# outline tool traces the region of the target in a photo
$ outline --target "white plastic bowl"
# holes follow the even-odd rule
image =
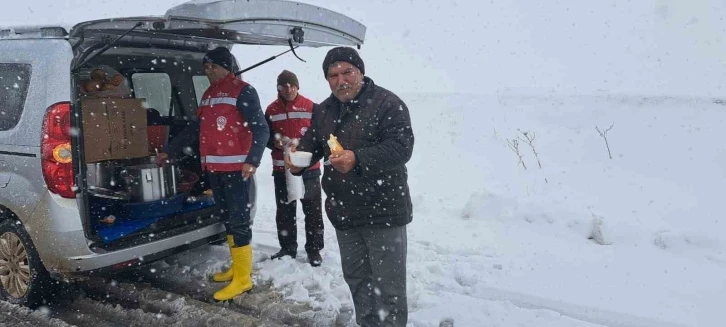
[[[300,151],[290,152],[290,160],[293,165],[297,167],[301,167],[302,168],[307,167],[310,165],[312,157],[312,153],[308,152]]]

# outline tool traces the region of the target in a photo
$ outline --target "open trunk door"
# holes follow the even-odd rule
[[[119,41],[146,41],[157,45],[160,41],[180,45],[191,45],[196,43],[278,45],[289,45],[291,40],[293,45],[314,47],[344,45],[360,47],[364,41],[366,26],[342,14],[312,5],[282,0],[193,0],[171,8],[161,17],[133,17],[98,20],[80,23],[72,28],[69,37],[76,40],[96,36],[120,36],[132,29],[135,25],[140,24]]]
[[[276,0],[193,0],[171,8],[162,16],[130,17],[97,20],[79,23],[72,28],[68,37],[75,51],[72,72],[76,77],[80,76],[79,71],[91,60],[113,46],[138,46],[181,49],[202,52],[218,46],[231,47],[235,44],[274,45],[290,47],[291,52],[298,46],[317,47],[342,45],[359,47],[363,44],[366,30],[365,26],[345,15],[315,6],[290,1]],[[83,133],[78,133],[72,140],[74,171],[76,175],[85,233],[89,239],[98,240],[92,231],[87,194],[86,170],[83,149]],[[80,111],[80,97],[75,93],[79,89],[75,83],[81,78],[73,78],[71,87],[73,100],[71,107],[73,115],[72,128],[82,126],[83,117]]]

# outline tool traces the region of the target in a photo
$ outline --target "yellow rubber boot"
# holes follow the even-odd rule
[[[253,285],[251,277],[252,267],[252,249],[250,244],[245,246],[231,248],[233,279],[227,286],[214,294],[214,299],[218,301],[224,301],[229,300],[239,295],[252,289]]]
[[[215,282],[224,282],[231,281],[233,278],[233,270],[231,266],[225,271],[224,271],[213,274],[212,279]],[[230,250],[234,247],[234,240],[232,235],[227,235],[227,242],[229,246]]]

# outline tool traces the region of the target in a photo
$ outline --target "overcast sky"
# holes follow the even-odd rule
[[[492,93],[499,91],[590,93],[603,92],[650,94],[723,96],[726,56],[726,23],[724,19],[726,5],[718,1],[696,0],[581,1],[575,0],[538,1],[530,0],[493,1],[377,0],[349,2],[333,0],[303,0],[342,13],[358,20],[368,27],[366,42],[361,51],[368,75],[381,85],[398,92],[437,92]],[[180,0],[98,0],[94,1],[56,0],[10,0],[0,12],[0,25],[61,23],[71,25],[84,20],[125,16],[161,15],[171,6],[184,2]],[[298,53],[309,62],[303,63],[288,55],[245,75],[246,79],[260,88],[273,87],[276,75],[285,68],[295,71],[301,80],[301,92],[322,98],[329,93],[320,68],[326,49],[303,49]],[[244,67],[285,49],[237,46],[234,52]]]

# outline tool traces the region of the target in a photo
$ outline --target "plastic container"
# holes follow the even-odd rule
[[[309,166],[311,162],[312,156],[312,152],[296,151],[289,154],[291,163],[295,166],[298,167],[304,168]]]

